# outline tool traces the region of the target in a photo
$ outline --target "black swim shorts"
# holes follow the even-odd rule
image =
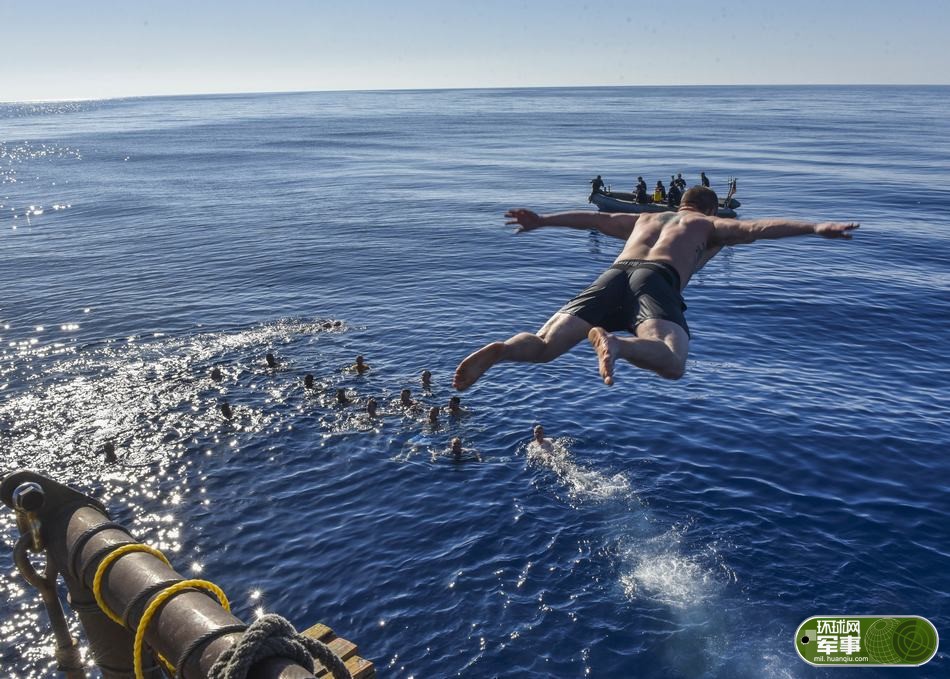
[[[680,291],[680,277],[675,268],[669,263],[635,259],[617,261],[591,285],[560,309],[560,313],[567,313],[578,317],[590,324],[612,332],[627,330],[635,335],[638,324],[649,319],[659,319],[671,321],[679,325],[689,334],[689,329],[683,313],[687,308]]]

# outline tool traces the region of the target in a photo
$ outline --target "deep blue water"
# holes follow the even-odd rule
[[[0,106],[0,452],[3,468],[32,467],[97,495],[144,540],[163,548],[182,573],[199,572],[227,590],[240,617],[261,609],[285,614],[299,629],[324,621],[391,677],[831,677],[799,661],[791,642],[798,623],[815,614],[915,614],[950,634],[950,356],[950,87],[730,87],[501,90],[219,96]],[[639,174],[651,184],[678,171],[694,182],[702,169],[722,191],[729,176],[739,178],[740,216],[856,220],[863,226],[850,243],[807,237],[739,246],[714,258],[685,291],[693,339],[687,377],[675,383],[620,365],[614,388],[602,386],[588,345],[544,366],[500,365],[461,398],[468,416],[433,427],[394,406],[404,386],[426,405],[447,403],[457,361],[486,342],[534,329],[613,260],[620,242],[564,228],[514,236],[501,217],[506,208],[586,209],[587,180],[599,173],[615,188],[630,189]],[[0,633],[4,676],[46,677],[51,641],[37,599],[14,575],[10,552],[16,534],[12,516],[3,514],[0,559]],[[950,664],[943,650],[921,670],[864,670],[861,676],[946,677]],[[380,398],[384,416],[375,422],[332,401],[341,386],[355,399]],[[557,443],[553,456],[527,449],[531,428],[540,421]],[[455,435],[482,461],[454,462],[443,454]],[[116,441],[122,463],[106,466],[97,452],[107,440]],[[345,371],[358,353],[372,366],[362,378]],[[422,392],[418,375],[427,367],[435,375],[432,392]],[[224,398],[236,407],[232,423],[215,410]],[[319,387],[307,394],[300,381],[310,371]],[[220,385],[207,376],[215,365],[226,374]],[[279,357],[279,369],[266,369],[265,353]]]

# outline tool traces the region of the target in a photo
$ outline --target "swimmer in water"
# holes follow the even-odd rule
[[[541,444],[545,442],[544,430],[542,425],[538,424],[533,429],[533,438],[536,443]]]
[[[344,388],[338,388],[336,395],[336,400],[338,404],[342,406],[348,405],[352,402],[347,396]]]
[[[618,359],[675,381],[685,373],[690,335],[683,311],[686,307],[681,294],[691,276],[724,247],[762,240],[812,234],[834,239],[850,239],[857,222],[809,222],[782,218],[746,220],[717,217],[718,197],[710,188],[695,186],[684,194],[677,212],[635,214],[580,211],[541,215],[522,208],[507,211],[508,224],[518,224],[516,234],[546,227],[589,229],[626,241],[614,263],[594,283],[554,314],[537,333],[521,332],[504,341],[491,342],[462,360],[455,373],[452,386],[461,391],[471,387],[489,368],[503,361],[537,363],[552,361],[586,338],[594,348],[601,378],[606,385],[614,384],[614,365]],[[629,331],[631,337],[614,334]]]
[[[439,424],[439,408],[436,406],[432,406],[429,411],[428,415],[428,419],[429,423],[435,426]]]
[[[351,370],[355,371],[360,375],[362,375],[370,369],[370,366],[364,362],[364,357],[361,355],[357,355],[355,364],[351,366]]]
[[[542,425],[538,424],[533,429],[533,439],[532,444],[544,452],[549,453],[553,451],[553,446],[552,442],[545,438],[545,432]]]
[[[304,384],[305,388],[310,389],[314,389],[314,376],[309,373],[304,376]]]
[[[213,381],[218,382],[222,381],[223,377],[221,370],[217,367],[213,367],[210,373],[210,376]]]
[[[227,420],[231,420],[233,416],[233,411],[230,405],[227,401],[224,401],[220,404],[219,409],[221,413]]]
[[[431,389],[431,372],[426,369],[421,374],[421,379],[422,385],[424,389]]]
[[[450,398],[448,406],[449,415],[455,418],[461,417],[462,415],[467,414],[467,411],[462,408],[460,404],[460,396],[455,395]]]
[[[451,442],[450,452],[454,460],[458,462],[465,461],[463,460],[481,461],[481,457],[476,451],[472,451],[466,456],[465,451],[462,446],[462,440],[458,437],[454,437]]]
[[[368,416],[373,418],[377,417],[378,404],[376,398],[371,397],[367,400],[366,407],[366,412]]]
[[[423,404],[412,399],[410,389],[406,388],[401,390],[398,405],[403,410],[406,415],[415,415],[421,413],[423,409]]]
[[[277,368],[277,363],[276,359],[272,353],[267,353],[265,357],[266,362],[269,368]]]
[[[102,451],[104,455],[105,462],[110,464],[117,462],[117,458],[115,450],[115,445],[112,441],[107,441],[103,446]]]

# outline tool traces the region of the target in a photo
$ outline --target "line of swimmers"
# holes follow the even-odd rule
[[[411,399],[411,389],[406,388],[401,391],[399,403],[401,407],[418,411],[422,406]],[[456,417],[463,415],[466,411],[461,407],[461,398],[453,395],[448,402],[447,411],[451,416]],[[362,376],[371,369],[362,355],[357,355],[354,364],[347,369]],[[348,396],[345,388],[337,388],[335,398],[337,405],[342,406],[352,405],[355,401]],[[371,396],[366,402],[365,409],[367,414],[371,417],[378,417],[378,400]],[[430,370],[424,370],[421,374],[421,381],[423,389],[430,390],[432,386],[431,380],[432,376]],[[308,373],[303,378],[304,387],[309,390],[315,389],[316,384],[314,374]],[[219,407],[223,416],[230,420],[233,416],[233,409],[225,400]],[[438,423],[439,407],[433,406],[429,411],[428,420],[434,424]],[[278,367],[278,363],[273,354],[269,353],[265,357],[265,361],[268,367],[272,369]],[[219,382],[223,379],[223,375],[219,368],[215,367],[209,372],[212,380]]]
[[[399,405],[407,411],[419,412],[423,406],[412,400],[411,389],[405,388],[400,391]],[[446,410],[449,417],[459,418],[469,413],[461,405],[461,398],[454,394],[449,400]],[[118,462],[115,443],[107,440],[100,449],[105,461],[110,464]],[[455,437],[451,440],[450,452],[454,459],[462,461],[464,454],[461,437]],[[349,370],[361,375],[371,370],[363,356],[359,355]],[[227,400],[222,400],[218,406],[218,410],[227,421],[233,420],[235,414],[234,409]],[[346,393],[345,388],[337,388],[335,399],[338,406],[347,406],[356,403]],[[365,404],[365,413],[372,418],[379,418],[377,398],[369,397]],[[535,443],[545,446],[550,445],[544,437],[544,428],[540,424],[533,427],[532,438]],[[435,426],[439,424],[439,417],[441,410],[438,406],[430,406],[427,417],[429,424]],[[421,372],[421,383],[424,390],[430,390],[432,374],[427,368]],[[313,390],[316,386],[314,375],[308,372],[303,379],[304,388]],[[221,382],[224,377],[219,367],[213,367],[209,375],[214,382]],[[265,362],[270,369],[278,368],[278,361],[272,353],[266,353]],[[482,460],[476,452],[470,456],[477,461]]]
[[[400,391],[399,406],[406,411],[419,412],[423,409],[423,405],[412,400],[411,389],[405,388]],[[454,394],[449,400],[446,411],[450,418],[460,418],[469,412],[461,406],[461,398]],[[362,355],[358,355],[353,365],[346,369],[361,376],[371,369]],[[337,406],[343,407],[351,405],[357,402],[347,395],[345,388],[339,387],[334,396]],[[369,397],[365,403],[365,414],[371,418],[379,417],[379,401],[374,397]],[[464,454],[461,437],[453,437],[450,450],[455,459],[461,460]],[[224,419],[231,420],[234,416],[234,409],[226,400],[219,403],[219,410]],[[439,424],[439,416],[442,409],[437,406],[430,406],[427,417],[429,424],[435,426]],[[424,390],[430,390],[432,386],[430,370],[423,370],[421,374],[421,383]],[[314,374],[308,373],[303,378],[304,389],[311,390],[316,388]],[[267,353],[264,358],[269,369],[278,368],[278,361],[272,353]],[[219,368],[213,367],[210,373],[210,378],[216,382],[222,381],[223,375]],[[108,450],[106,456],[106,462],[115,462],[113,445],[111,460]],[[474,459],[480,459],[477,454],[473,454]]]

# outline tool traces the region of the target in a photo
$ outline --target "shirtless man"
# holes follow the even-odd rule
[[[678,379],[684,374],[690,333],[682,310],[686,309],[681,293],[692,275],[724,246],[808,234],[849,239],[858,223],[810,222],[782,219],[739,220],[716,217],[719,199],[711,189],[697,186],[683,194],[679,211],[636,215],[590,212],[569,212],[540,216],[526,208],[507,211],[508,224],[518,224],[517,234],[548,226],[598,230],[605,235],[623,239],[627,242],[612,266],[591,285],[553,315],[537,333],[520,333],[503,342],[492,342],[465,358],[456,370],[452,386],[461,391],[473,385],[490,366],[502,361],[525,362],[545,362],[553,360],[587,337],[597,353],[601,377],[607,385],[613,384],[614,362],[619,358],[669,379]],[[635,337],[621,337],[612,333],[622,330],[630,331]]]
[[[467,411],[461,407],[460,398],[456,394],[450,398],[448,406],[448,411],[451,417],[455,418],[459,418],[468,413]]]
[[[349,369],[356,372],[360,375],[362,375],[370,369],[370,366],[364,362],[364,357],[361,355],[357,355],[355,364]]]
[[[553,443],[545,437],[545,432],[542,425],[538,424],[533,429],[532,435],[533,439],[529,446],[534,446],[535,450],[551,454],[553,451]]]

